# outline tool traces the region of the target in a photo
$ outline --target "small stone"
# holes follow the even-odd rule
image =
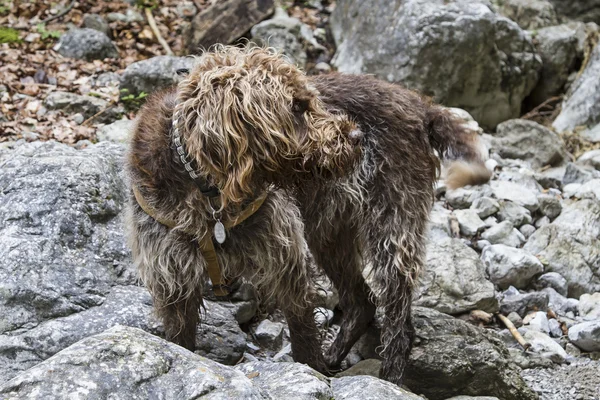
[[[585,322],[573,326],[569,328],[568,335],[570,341],[579,348],[585,351],[600,351],[600,320]]]
[[[586,166],[590,166],[596,169],[596,170],[600,170],[600,148],[595,150],[591,150],[587,152],[580,156],[577,160],[577,164]]]
[[[478,240],[476,244],[477,249],[482,250],[486,247],[491,245],[491,243],[489,241],[485,240]]]
[[[549,322],[545,312],[538,311],[533,313],[529,314],[524,318],[523,323],[528,326],[528,328],[547,334],[551,333],[550,332]]]
[[[541,293],[547,294],[549,302],[548,305],[556,314],[564,316],[569,312],[577,313],[578,309],[579,300],[571,298],[567,298],[558,293],[557,291],[550,287],[548,287],[541,290]]]
[[[584,294],[580,296],[578,308],[580,316],[587,320],[600,320],[600,292],[590,294]]]
[[[581,355],[581,350],[574,345],[570,343],[567,343],[565,347],[566,352],[571,356],[576,357],[580,357]]]
[[[572,162],[567,164],[562,180],[562,185],[567,185],[573,183],[578,183],[582,184],[593,179],[600,178],[600,172],[595,169],[591,166],[585,165],[580,165]]]
[[[562,347],[546,334],[539,331],[528,329],[523,336],[525,340],[529,342],[533,351],[540,354],[544,357],[548,358],[557,363],[563,363],[566,359],[568,355]]]
[[[480,219],[476,210],[469,209],[465,210],[455,210],[454,213],[458,221],[460,229],[461,234],[468,236],[472,236],[476,235],[479,231],[485,228],[485,223]]]
[[[500,312],[506,315],[512,312],[514,312],[521,316],[522,316],[531,311],[547,311],[549,301],[548,294],[541,292],[520,293],[516,288],[511,287],[501,294],[500,299]]]
[[[333,311],[322,307],[318,307],[314,309],[315,322],[318,327],[322,327],[327,326],[330,324],[333,319],[334,315]]]
[[[532,225],[528,224],[524,224],[526,225],[521,226],[520,231],[527,240],[536,230],[536,228]]]
[[[446,200],[453,209],[468,209],[477,198],[484,197],[490,197],[494,195],[489,185],[481,185],[477,186],[463,187],[457,189],[446,191]]]
[[[344,371],[337,374],[336,377],[356,376],[363,375],[373,376],[374,377],[379,378],[379,375],[382,363],[381,360],[375,359],[367,359],[359,362],[352,367]]]
[[[528,253],[523,250],[510,247],[501,244],[498,244],[487,247],[483,252],[481,258],[485,265],[488,274],[491,281],[503,289],[513,286],[517,288],[525,288],[535,275],[543,272],[543,265],[537,258]]]
[[[563,336],[563,332],[561,326],[561,324],[555,319],[549,319],[548,322],[549,332],[551,337],[558,338]]]
[[[512,322],[514,326],[518,328],[522,326],[523,324],[523,320],[519,314],[513,311],[508,314],[507,318]]]
[[[110,28],[108,24],[101,15],[97,14],[85,14],[83,18],[82,25],[85,28],[93,29],[103,33],[108,36],[110,36]]]
[[[90,61],[98,59],[101,60],[107,58],[118,58],[119,54],[117,48],[106,34],[93,29],[85,28],[73,29],[62,35],[54,50],[58,52],[65,57],[79,59],[83,59]]]
[[[480,218],[484,219],[494,214],[499,211],[500,207],[498,201],[492,198],[488,197],[477,198],[472,204],[470,208],[476,210]]]
[[[85,121],[85,117],[80,113],[77,113],[72,116],[72,120],[77,124],[80,125]]]
[[[538,196],[539,210],[542,214],[546,216],[551,220],[552,220],[559,216],[562,210],[562,206],[560,202],[560,198],[549,194],[542,194]]]
[[[547,225],[551,223],[550,219],[546,216],[542,216],[544,217],[537,219],[534,224],[537,229],[543,228],[542,227]]]
[[[292,351],[292,349],[291,344],[287,344],[276,354],[273,357],[273,361],[278,362],[293,362]]]
[[[512,247],[520,247],[525,241],[525,237],[516,229],[515,229],[510,221],[504,221],[492,227],[483,232],[481,236],[484,240],[488,240],[492,244],[503,244]]]
[[[282,342],[284,324],[275,322],[268,320],[263,320],[257,327],[255,331],[255,335],[257,340],[264,346],[271,349],[280,349]]]
[[[119,120],[107,125],[102,126],[98,129],[97,134],[98,141],[108,141],[120,143],[127,143],[129,140],[132,132],[135,125],[135,121],[124,119],[123,120]]]
[[[502,181],[492,181],[491,184],[492,189],[496,198],[504,200],[508,200],[524,207],[530,211],[536,211],[539,207],[537,196],[535,192],[523,186],[512,182]]]
[[[498,213],[498,217],[500,221],[510,221],[515,227],[519,227],[525,224],[532,224],[532,218],[530,212],[525,208],[511,201],[500,201],[500,210]]]
[[[554,289],[557,292],[563,296],[566,296],[568,292],[568,284],[566,280],[563,276],[556,272],[549,272],[541,275],[537,280],[535,286],[537,290],[549,287]]]

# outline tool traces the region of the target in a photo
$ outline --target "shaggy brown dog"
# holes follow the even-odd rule
[[[140,113],[129,154],[128,168],[132,184],[154,212],[152,217],[144,211],[132,193],[128,224],[134,259],[162,317],[168,339],[193,350],[208,263],[196,243],[211,234],[216,219],[233,220],[257,197],[267,192],[265,203],[252,216],[228,231],[225,243],[216,246],[217,259],[228,281],[244,275],[250,278],[264,297],[274,296],[288,319],[294,359],[326,373],[339,364],[373,318],[376,304],[384,311],[382,378],[400,383],[412,342],[410,307],[413,289],[424,259],[425,232],[439,165],[437,154],[456,161],[450,169],[449,181],[453,186],[485,182],[490,177],[477,146],[477,136],[462,129],[447,112],[405,89],[364,76],[331,75],[309,78],[269,49],[222,47],[200,57],[195,67],[177,87],[153,96]],[[315,297],[308,260],[309,247],[317,263],[331,279],[340,293],[340,308],[345,312],[338,337],[323,356],[313,315]],[[219,190],[214,200],[202,193],[173,149],[173,132],[180,135],[198,176]],[[360,272],[370,262],[378,291],[372,295]],[[159,220],[172,221],[173,229],[161,224]]]

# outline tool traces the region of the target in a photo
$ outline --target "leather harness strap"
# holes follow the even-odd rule
[[[199,247],[206,262],[208,275],[213,285],[213,291],[216,296],[226,296],[229,292],[228,288],[222,274],[218,261],[215,247],[210,233],[206,233],[198,242]],[[137,202],[144,212],[158,222],[173,230],[177,225],[175,221],[160,217],[154,208],[150,206],[136,187],[133,187],[133,192]],[[265,192],[250,204],[235,218],[224,223],[225,228],[231,228],[238,225],[254,214],[263,204],[267,196],[267,192]],[[195,232],[183,231],[194,238]]]

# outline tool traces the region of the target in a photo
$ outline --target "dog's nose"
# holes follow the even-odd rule
[[[350,138],[351,143],[355,145],[360,143],[360,142],[364,135],[362,131],[357,129],[353,129],[348,135],[349,140]]]

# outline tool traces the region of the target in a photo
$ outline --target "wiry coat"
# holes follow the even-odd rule
[[[229,230],[226,242],[217,248],[218,259],[227,280],[244,275],[251,279],[262,294],[274,296],[288,319],[294,358],[324,372],[338,365],[373,318],[376,303],[384,309],[382,377],[400,383],[412,341],[410,310],[413,288],[424,259],[425,231],[439,165],[435,152],[449,159],[464,159],[471,164],[457,163],[450,170],[450,181],[459,184],[479,183],[490,179],[472,133],[465,132],[446,112],[403,88],[370,78],[334,74],[310,79],[271,51],[256,48],[244,49],[225,47],[204,55],[180,86],[152,97],[140,114],[130,150],[128,168],[133,184],[160,215],[177,223],[177,227],[169,230],[143,211],[132,194],[128,222],[134,259],[151,293],[169,339],[193,350],[207,265],[195,241],[210,233],[214,222],[207,202],[172,151],[170,135],[174,114],[180,123],[188,154],[197,162],[199,173],[221,190],[222,219],[234,218],[246,204],[266,189],[269,194],[263,206],[245,222]],[[313,318],[314,296],[308,260],[310,249],[318,266],[326,272],[340,292],[340,306],[344,313],[341,331],[326,355],[321,354],[316,327]],[[366,263],[371,263],[377,290],[374,297],[360,273]]]

